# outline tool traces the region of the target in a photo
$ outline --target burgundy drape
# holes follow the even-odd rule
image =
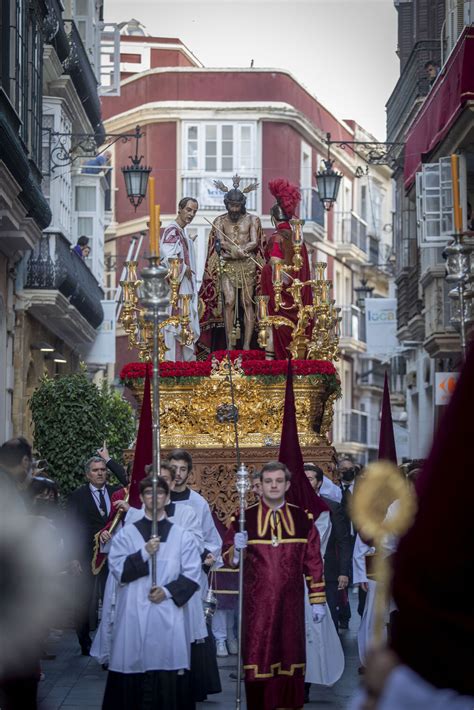
[[[141,503],[139,495],[139,484],[141,479],[145,477],[145,466],[152,462],[153,448],[152,413],[150,383],[149,366],[146,370],[144,392],[143,400],[135,449],[134,460],[129,500],[129,504],[140,509]]]
[[[381,417],[378,458],[391,461],[397,465],[397,457],[394,433],[389,390],[387,373],[385,371],[384,389],[382,402]]]
[[[285,464],[292,473],[291,486],[287,493],[286,498],[289,502],[299,506],[313,514],[315,521],[322,512],[330,510],[326,504],[313,490],[304,471],[304,464],[298,436],[293,381],[292,361],[290,357],[288,364],[283,421],[279,454],[279,461]]]

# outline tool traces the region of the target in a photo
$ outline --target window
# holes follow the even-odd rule
[[[91,237],[94,236],[94,221],[92,217],[78,217],[78,234]]]
[[[454,227],[452,186],[450,157],[443,157],[437,163],[423,164],[422,171],[416,174],[416,193],[417,227],[418,242],[420,246],[428,246],[437,243],[445,243],[452,235]],[[459,160],[460,176],[459,181],[461,205],[463,209],[464,223],[466,220],[467,197],[466,192],[466,167],[465,156],[461,155]]]
[[[186,166],[188,170],[194,170],[198,169],[198,126],[188,126],[187,129],[187,166]]]
[[[184,170],[211,173],[228,173],[255,174],[256,167],[255,130],[255,124],[231,123],[204,123],[184,125]]]
[[[75,210],[78,212],[95,212],[96,208],[96,190],[95,186],[76,186],[75,191]]]
[[[360,200],[360,216],[363,220],[367,221],[367,188],[364,184],[362,187],[361,185]]]

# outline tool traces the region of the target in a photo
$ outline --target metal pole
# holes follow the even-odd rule
[[[160,470],[160,399],[159,376],[159,325],[167,316],[170,302],[166,280],[168,271],[164,266],[160,265],[158,256],[148,257],[149,265],[142,270],[141,275],[143,282],[143,292],[142,303],[147,309],[146,317],[152,320],[153,330],[152,375],[152,396],[153,400],[152,417],[153,443],[152,500],[153,504],[152,525],[152,537],[157,537],[158,522],[157,517],[157,480]],[[152,557],[152,586],[156,586],[157,576],[156,553]]]
[[[152,497],[152,502],[153,508],[151,537],[156,539],[158,532],[157,509],[157,488],[158,476],[160,472],[160,444],[159,397],[160,393],[159,388],[159,326],[158,307],[153,307],[153,347],[152,394],[153,401],[152,418],[153,440]],[[157,581],[157,569],[156,552],[152,557],[152,585],[156,587]]]
[[[465,303],[464,292],[464,276],[463,279],[459,281],[458,286],[459,297],[460,317],[460,332],[461,348],[463,359],[464,361],[466,358],[467,343],[466,336],[466,331],[465,314],[464,307]]]
[[[239,563],[239,585],[238,608],[238,646],[237,667],[236,710],[240,710],[241,706],[242,661],[242,629],[243,607],[244,573],[244,556],[241,551]],[[245,515],[247,495],[250,489],[250,484],[248,472],[245,464],[241,463],[236,473],[237,481],[236,486],[239,496],[239,531],[244,533],[246,520]]]

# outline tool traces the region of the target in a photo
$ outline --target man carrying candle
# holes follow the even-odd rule
[[[170,306],[170,315],[189,315],[190,321],[190,327],[194,336],[194,341],[192,345],[184,345],[181,341],[181,326],[166,326],[164,330],[165,343],[167,350],[165,359],[173,361],[192,361],[196,359],[194,344],[198,339],[200,333],[198,311],[197,286],[196,279],[196,260],[194,246],[194,238],[187,235],[185,229],[193,220],[198,209],[198,203],[196,199],[191,197],[185,197],[179,202],[176,220],[170,223],[165,229],[160,241],[160,257],[165,266],[170,267],[170,259],[177,258],[179,267],[176,276],[179,282],[179,297],[189,296],[181,300],[176,307]]]
[[[265,251],[266,263],[262,270],[261,279],[261,294],[268,297],[268,315],[282,315],[296,323],[298,316],[298,310],[291,295],[286,288],[292,284],[288,274],[304,282],[311,278],[307,251],[299,232],[293,233],[290,222],[295,215],[301,196],[298,188],[282,177],[269,182],[269,188],[276,201],[270,211],[271,217],[276,230],[268,240]],[[292,330],[288,325],[272,329],[272,337],[267,348],[267,358],[286,359],[290,356],[288,349],[291,341]],[[298,271],[290,269],[294,263],[295,249],[296,243],[300,248],[302,264]],[[304,305],[312,304],[311,288],[307,286],[302,289],[302,300]]]

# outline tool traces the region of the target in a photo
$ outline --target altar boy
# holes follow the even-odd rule
[[[190,642],[187,633],[183,607],[199,587],[201,564],[199,552],[191,534],[168,520],[164,508],[169,492],[168,484],[162,477],[158,477],[157,515],[158,519],[158,538],[151,539],[152,511],[152,479],[147,477],[140,482],[141,499],[144,506],[144,517],[133,524],[125,527],[114,537],[109,555],[109,569],[119,583],[109,665],[109,671],[103,704],[103,710],[143,710],[148,707],[160,710],[191,710],[195,705],[189,688]],[[152,588],[151,571],[151,556],[157,552],[157,585]]]

